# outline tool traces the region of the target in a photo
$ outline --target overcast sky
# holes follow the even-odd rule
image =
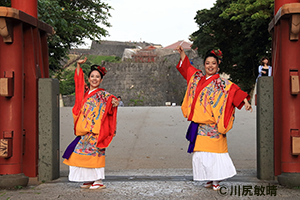
[[[188,39],[189,35],[198,30],[197,24],[195,22],[194,18],[198,10],[205,9],[210,9],[216,1],[216,0],[160,0],[104,0],[106,2],[115,9],[110,11],[112,17],[108,19],[112,26],[111,28],[106,28],[109,32],[110,36],[108,37],[102,38],[102,40],[127,41],[143,41],[162,45],[164,47],[181,40],[189,41]],[[92,42],[88,42],[89,47]]]

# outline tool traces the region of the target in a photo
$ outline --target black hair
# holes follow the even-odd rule
[[[217,47],[215,47],[215,48],[208,51],[207,51],[205,55],[212,54],[216,55],[220,61],[223,61],[223,55],[222,58],[213,53],[212,52],[216,50],[221,50]]]
[[[205,57],[203,61],[204,66],[205,64],[205,62],[208,57],[214,57],[216,59],[218,67],[219,65],[219,59],[216,55],[212,53],[208,53]]]
[[[98,65],[93,65],[89,68],[91,68],[91,70],[88,75],[88,77],[89,79],[92,72],[92,71],[96,71],[95,70],[99,72],[101,76],[101,79],[103,79],[103,75],[98,68]]]
[[[121,98],[121,96],[116,97],[119,98]]]
[[[267,59],[268,61],[267,65],[269,66],[270,65],[270,61],[268,57],[264,56],[265,57],[262,57],[260,61],[261,61],[261,65],[264,66],[263,60]]]

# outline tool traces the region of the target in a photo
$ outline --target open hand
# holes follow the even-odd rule
[[[87,57],[86,57],[82,60],[78,60],[77,62],[78,64],[82,64],[86,62],[87,61]]]
[[[249,101],[245,102],[245,110],[252,112],[253,110],[249,102],[247,102]]]
[[[176,47],[178,48],[174,49],[177,50],[179,53],[182,61],[183,61],[186,55],[182,46],[180,45]]]
[[[87,61],[87,57],[86,57],[82,60],[78,60],[77,63],[77,68],[76,69],[78,77],[79,76],[80,66],[80,64],[82,64],[86,62]]]
[[[113,107],[117,107],[119,105],[119,101],[115,98],[112,98],[112,103]]]
[[[175,50],[176,50],[180,53],[183,51],[183,47],[180,45],[178,46],[177,46]]]

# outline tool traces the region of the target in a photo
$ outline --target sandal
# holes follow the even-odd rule
[[[95,182],[85,182],[87,183],[83,183],[80,187],[80,188],[85,189],[91,188],[89,187]]]
[[[212,187],[212,181],[207,182],[204,186],[205,188],[209,188]]]
[[[104,189],[107,187],[105,185],[101,184],[93,184],[88,188],[91,189]]]
[[[213,185],[213,190],[217,191],[221,189],[220,188],[219,184],[215,185]]]

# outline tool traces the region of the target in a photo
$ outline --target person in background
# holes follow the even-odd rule
[[[196,181],[208,181],[204,186],[216,190],[220,190],[219,182],[223,180],[231,177],[236,174],[236,170],[228,153],[226,133],[232,128],[234,119],[235,108],[241,109],[244,106],[247,111],[253,111],[248,101],[250,97],[247,93],[243,92],[237,85],[226,79],[220,77],[218,73],[219,69],[219,58],[214,53],[209,52],[204,59],[205,74],[200,70],[192,66],[182,47],[178,46],[176,50],[180,53],[180,61],[176,67],[178,70],[187,81],[187,88],[183,102],[181,107],[183,114],[191,123],[188,129],[186,137],[190,142],[188,152],[193,154],[193,179]]]
[[[261,63],[258,68],[258,77],[265,76],[272,76],[272,67],[270,66],[270,62],[268,57],[262,57],[261,59]]]
[[[116,97],[118,98],[119,104],[120,107],[124,107],[124,104],[121,98],[121,96]]]

